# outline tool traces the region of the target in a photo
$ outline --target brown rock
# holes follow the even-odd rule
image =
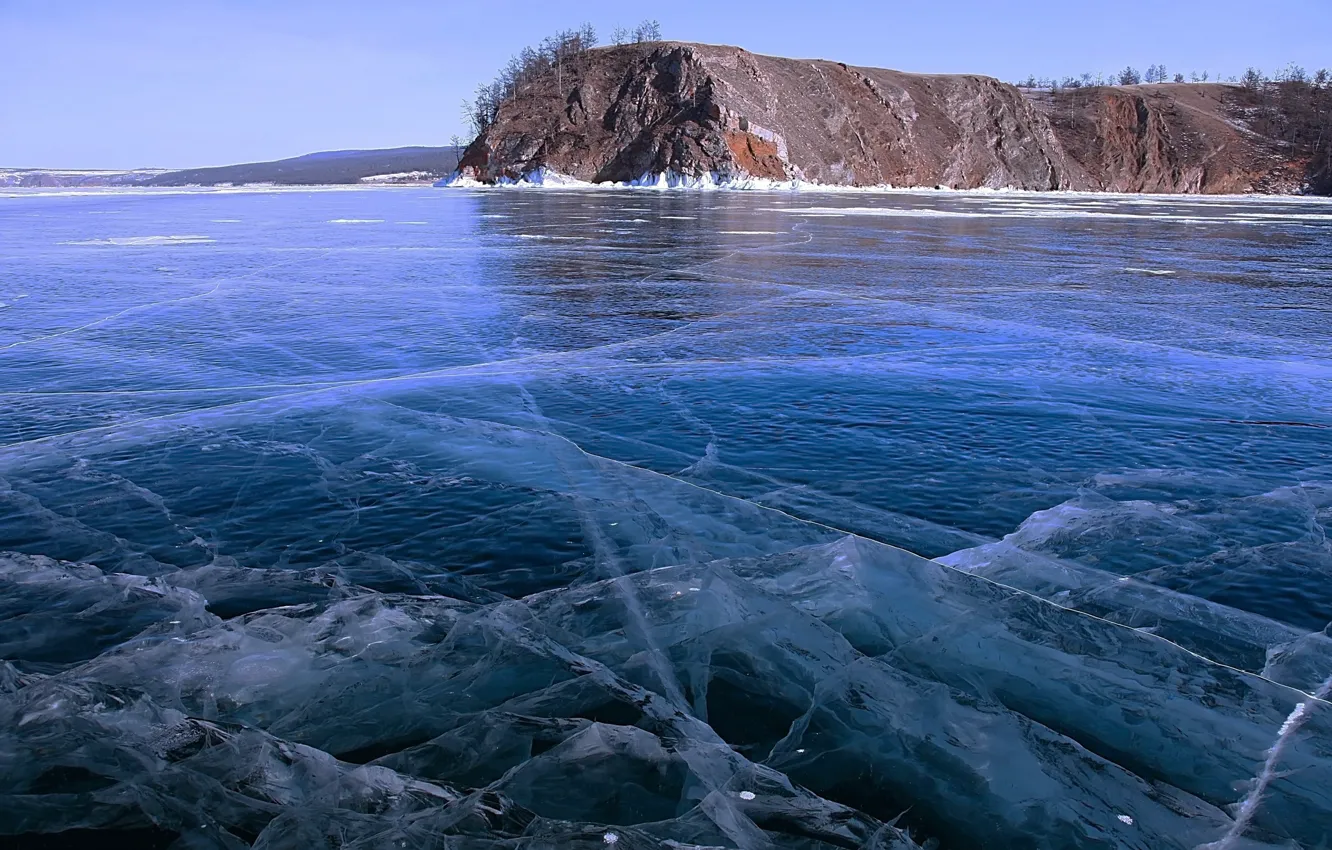
[[[1100,191],[1217,193],[1298,190],[1305,179],[1300,164],[1283,155],[1281,145],[1248,129],[1241,120],[1245,90],[1222,84],[1180,84],[1029,91],[977,75],[927,75],[756,55],[735,47],[659,42],[593,49],[565,64],[560,75],[543,76],[502,106],[497,122],[468,148],[459,168],[476,179],[515,178],[541,167],[589,181],[624,181],[669,171],[691,176],[797,178],[825,184],[1063,189]]]

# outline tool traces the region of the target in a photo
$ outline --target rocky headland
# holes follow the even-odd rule
[[[1326,120],[1327,88],[1308,90],[1319,102],[1291,107],[1287,91],[1266,92],[1224,83],[1172,83],[1051,90],[1022,89],[982,75],[931,75],[759,55],[734,47],[671,42],[653,42],[587,50],[523,85],[499,106],[494,120],[464,152],[456,178],[491,184],[551,171],[587,182],[628,182],[665,174],[725,181],[752,179],[840,185],[1176,193],[1327,193],[1332,190],[1326,152],[1317,157],[1295,142],[1294,121]]]

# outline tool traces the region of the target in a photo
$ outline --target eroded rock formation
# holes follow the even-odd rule
[[[469,147],[459,167],[464,175],[487,182],[519,177],[542,168],[592,182],[629,181],[650,174],[741,176],[833,184],[1208,193],[1301,191],[1307,184],[1307,164],[1242,121],[1248,90],[1216,83],[1084,88],[1057,92],[1029,91],[978,75],[928,75],[757,55],[734,47],[663,42],[604,48],[586,52],[525,87],[501,107],[497,121]]]

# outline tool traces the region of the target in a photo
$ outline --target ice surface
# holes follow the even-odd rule
[[[340,818],[374,813],[380,834],[427,817],[442,834],[527,835],[533,819],[638,828],[658,839],[741,846],[860,846],[871,839],[910,847],[902,833],[882,824],[902,813],[913,831],[958,845],[1188,847],[1220,838],[1231,824],[1223,809],[1299,702],[1298,692],[1199,659],[1164,641],[1065,610],[878,544],[848,539],[762,558],[669,567],[486,605],[447,597],[366,593],[327,581],[324,600],[145,632],[93,660],[34,681],[3,699],[8,806],[7,829],[28,831],[142,822],[184,831],[202,809],[213,828],[275,847],[308,835],[312,806]],[[1332,761],[1318,744],[1331,717],[1320,705],[1282,752],[1281,767],[1309,780],[1270,785],[1251,830],[1313,842],[1332,813]],[[39,803],[56,775],[87,788],[78,806]]]
[[[1332,727],[1328,523],[1332,518],[1332,341],[1327,338],[1328,230],[1318,201],[882,192],[842,195],[584,191],[215,192],[4,198],[0,208],[0,408],[0,846],[240,848],[1006,848],[1319,848],[1332,842]],[[227,220],[227,239],[174,251],[94,250],[81,242],[206,229]]]

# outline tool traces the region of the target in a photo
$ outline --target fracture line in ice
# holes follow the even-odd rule
[[[700,804],[703,811],[739,848],[759,848],[772,846],[760,829],[737,808],[728,794],[716,793],[750,763],[735,751],[708,725],[680,705],[658,693],[624,679],[599,661],[582,655],[523,623],[510,620],[502,607],[492,623],[517,644],[561,661],[576,675],[588,676],[608,692],[629,704],[634,705],[655,724],[673,731],[676,752],[702,784],[711,791]],[[521,764],[514,767],[491,787],[502,786],[507,777],[523,768]]]
[[[679,410],[681,415],[709,433],[711,437],[702,457],[670,446],[568,420],[546,417],[547,421],[571,429],[678,458],[685,466],[671,477],[693,473],[705,468],[714,468],[742,475],[774,488],[755,499],[797,490],[818,497],[821,502],[842,506],[872,515],[887,523],[906,523],[916,528],[934,530],[972,541],[975,546],[996,542],[991,538],[905,514],[901,514],[858,502],[852,499],[832,495],[810,484],[793,482],[769,474],[722,461],[717,453],[715,432],[707,422],[693,416],[686,407]],[[754,358],[720,362],[751,365],[758,362],[788,365],[800,365],[806,362],[822,364],[828,362],[829,358],[767,359]],[[616,364],[597,367],[597,375],[603,375],[608,371],[625,369],[656,368],[661,364]],[[668,361],[674,373],[679,367],[699,364],[710,365],[720,361]],[[572,402],[581,402],[581,398],[556,386]],[[680,402],[668,393],[664,393],[672,407],[678,407]],[[855,360],[873,357],[878,355],[860,355],[842,360]],[[803,522],[811,522],[805,517],[796,517]],[[753,505],[762,503],[748,499]],[[567,437],[572,442],[577,443],[573,437]]]
[[[39,498],[21,490],[16,489],[0,479],[0,493],[17,503],[24,514],[49,521],[52,527],[67,529],[72,528],[85,533],[93,540],[105,545],[107,549],[127,555],[140,556],[152,562],[157,562],[156,558],[148,551],[138,546],[134,542],[119,535],[87,524],[77,514],[67,515],[50,507]]]
[[[108,323],[126,315],[169,305],[189,302],[213,295],[226,283],[249,279],[279,267],[301,261],[291,260],[273,264],[237,277],[219,279],[210,290],[188,296],[133,306],[83,325],[47,335],[18,341],[0,347],[0,351],[6,350],[59,338]]]
[[[1266,759],[1249,792],[1241,802],[1236,816],[1229,831],[1220,840],[1199,846],[1198,850],[1230,850],[1234,848],[1255,817],[1267,788],[1277,777],[1276,770],[1288,743],[1304,724],[1309,714],[1310,703],[1302,700],[1295,707],[1279,729],[1276,741],[1268,751]],[[1329,677],[1312,696],[1314,700],[1323,701],[1332,695],[1332,676]]]
[[[648,477],[659,478],[703,492],[723,501],[743,503],[762,512],[766,512],[800,523],[824,529],[833,533],[865,541],[870,544],[913,554],[901,547],[864,537],[860,534],[817,520],[800,517],[780,508],[763,504],[746,497],[723,492],[695,482],[590,451],[568,437],[555,431],[545,430],[532,432],[562,442],[589,459]],[[1323,702],[1330,696],[1327,689],[1332,689],[1332,679],[1318,693],[1309,694],[1297,688],[1207,657],[1167,638],[1077,609],[1065,606],[1026,590],[1004,584],[991,578],[937,561],[931,562],[947,570],[959,573],[1032,600],[1039,605],[1047,605],[1077,617],[1083,617],[1143,638],[1163,643],[1205,664],[1227,669],[1242,677],[1262,680],[1284,691]],[[496,423],[489,420],[463,418],[459,420],[485,425],[501,424],[505,427],[518,427],[504,423]]]
[[[342,382],[328,382],[292,386],[305,390],[299,393],[248,400],[211,408],[196,409],[107,426],[103,426],[12,444],[1,448],[47,442],[64,437],[130,427],[171,417],[207,412],[213,410],[343,388],[367,386],[385,382],[416,379],[455,374],[460,371],[505,363],[517,363],[567,357],[638,344],[674,334],[702,323],[713,322],[731,315],[742,313],[759,305],[748,305],[747,307],[721,313],[681,325],[659,333],[570,351],[554,352],[436,370],[427,370],[403,375]],[[815,236],[807,232],[804,239],[779,244],[736,249],[724,255],[698,263],[675,268],[655,270],[642,277],[638,282],[645,283],[662,274],[682,274],[729,259],[740,254],[770,251],[776,249],[808,244]],[[182,298],[136,306],[85,325],[43,337],[20,341],[0,348],[2,350],[60,337],[103,324],[130,313],[155,307],[202,298],[214,293],[223,285],[224,279],[207,292]],[[302,261],[291,260],[270,265],[230,280],[249,279],[279,267]],[[792,284],[776,283],[783,288],[798,288]],[[801,229],[802,223],[792,227],[792,232]]]
[[[217,410],[240,407],[264,401],[279,400],[315,394],[334,389],[371,386],[396,381],[462,374],[500,364],[513,365],[551,360],[561,360],[580,354],[617,349],[672,335],[700,324],[715,322],[729,315],[750,310],[754,304],[740,310],[729,311],[678,326],[662,332],[643,337],[590,347],[574,351],[549,353],[469,365],[460,367],[452,367],[442,370],[431,370],[405,375],[355,381],[320,387],[302,392],[243,401],[219,406],[152,417],[134,422],[101,427],[14,444],[4,448],[9,448],[46,442],[79,434],[85,434],[129,427],[147,422],[164,420]],[[771,511],[795,520],[823,527],[838,533],[859,537],[853,533],[823,523],[794,516],[785,511],[757,503],[750,500],[725,494],[673,476],[658,473],[588,452],[563,436],[551,434],[568,442],[581,452],[591,457],[596,457],[608,462],[650,474],[662,476],[721,497],[745,502],[764,511]],[[815,234],[807,233],[805,239],[782,244],[739,249],[713,259],[681,268],[659,270],[644,276],[640,281],[647,282],[660,274],[683,273],[721,262],[743,253],[770,251],[777,248],[806,244],[813,240]],[[847,301],[860,300],[880,303],[903,304],[896,299],[875,298],[863,295],[800,287],[794,284],[776,282],[778,286],[798,289],[802,293],[820,293]],[[1073,609],[1066,608],[1015,588],[1008,589],[1031,597],[1081,616],[1087,616],[1123,628],[1128,627]],[[1191,655],[1214,664],[1220,664],[1181,647]],[[950,315],[958,315],[953,311],[933,309],[935,311]],[[1318,699],[1323,699],[1328,695],[1321,690]],[[793,227],[793,231],[801,229],[803,222]],[[1166,639],[1153,635],[1157,639],[1174,644]],[[268,269],[263,269],[251,274],[258,274]],[[1003,587],[1009,587],[996,582],[990,582]],[[767,301],[783,300],[779,297]],[[190,296],[187,300],[200,296]],[[1116,337],[1114,341],[1123,342]],[[1026,329],[1030,326],[1019,325]],[[1332,687],[1332,678],[1328,684]]]
[[[1077,617],[1084,617],[1105,625],[1146,639],[1163,643],[1205,664],[1227,669],[1242,677],[1262,680],[1286,692],[1325,703],[1332,694],[1332,678],[1317,693],[1309,694],[1297,688],[1207,657],[1164,637],[1049,600],[1023,589],[1004,584],[991,578],[936,561],[930,561],[944,569],[961,574],[1034,601],[1038,605],[1049,606]],[[921,557],[898,546],[867,538],[860,534],[817,520],[802,518],[780,508],[762,504],[745,497],[723,492],[692,481],[592,452],[558,432],[542,431],[542,435],[565,443],[590,459],[650,477],[660,478],[707,493],[720,500],[743,503],[760,511],[775,514],[796,522],[821,528],[837,534],[861,540],[875,546],[881,546]],[[469,420],[483,423],[487,420]]]
[[[778,296],[753,305],[699,319],[655,334],[565,351],[550,352],[373,378],[291,385],[256,385],[253,389],[289,388],[297,391],[172,412],[19,441],[0,446],[0,452],[53,443],[69,439],[128,430],[139,426],[208,414],[237,410],[266,403],[297,399],[340,390],[365,388],[407,381],[478,377],[500,377],[537,372],[546,369],[578,369],[579,364],[566,362],[579,356],[613,351],[660,339],[686,331],[698,325],[717,322],[760,306],[795,296]],[[752,365],[794,366],[805,364],[824,366],[873,360],[885,365],[895,360],[905,360],[908,368],[914,358],[937,352],[898,354],[891,351],[838,357],[698,359],[616,363],[587,363],[599,372],[670,370],[719,364],[735,366]],[[144,390],[71,392],[67,394],[94,396],[181,394],[252,389],[248,387],[217,387],[173,390]],[[59,395],[64,393],[21,393],[0,393],[0,397]],[[939,351],[965,351],[974,346],[959,346]]]
[[[844,292],[775,280],[761,280],[734,275],[707,272],[704,276],[715,279],[795,289],[805,293],[827,295],[843,302],[857,301],[892,305],[953,320],[962,319],[972,323],[981,322],[988,327],[1014,330],[1036,336],[1043,336],[1063,342],[1074,340],[1113,345],[1133,349],[1147,349],[1168,353],[1181,353],[1205,359],[1233,362],[1252,362],[1271,369],[1270,361],[1243,355],[1180,346],[1153,340],[1137,340],[1084,330],[1073,330],[1065,326],[1053,327],[979,315],[935,306],[924,306],[917,302],[853,292]],[[737,254],[757,250],[769,250],[805,244],[813,238],[809,240],[738,250],[686,269],[691,270],[723,261]],[[1245,333],[1244,337],[1264,342],[1271,341],[1264,337]],[[1235,334],[1227,331],[1224,338],[1234,340]],[[1208,327],[1202,322],[1188,322],[1200,327]]]
[[[1217,360],[1229,363],[1254,363],[1269,372],[1275,367],[1271,361],[1245,355],[1190,348],[1149,340],[1138,340],[1087,331],[1077,331],[1065,326],[1047,326],[985,316],[939,307],[927,307],[902,299],[879,297],[857,293],[843,292],[774,281],[770,285],[794,288],[806,293],[817,293],[848,301],[860,301],[889,304],[931,316],[945,317],[953,321],[963,320],[974,323],[981,322],[987,326],[1012,330],[1030,335],[1046,336],[1062,342],[1073,340],[1091,342],[1130,349],[1148,349],[1162,353],[1183,354],[1205,360]],[[1332,368],[1319,364],[1311,367],[1312,371],[1332,375]]]
[[[589,458],[645,476],[662,478],[709,494],[722,500],[744,503],[760,511],[778,515],[790,520],[825,529],[834,533],[864,540],[872,544],[905,551],[898,547],[819,521],[796,516],[780,508],[762,504],[744,497],[722,492],[700,484],[589,451],[561,434],[545,431],[543,435],[566,443]],[[1203,663],[1228,669],[1241,676],[1260,679],[1280,688],[1308,698],[1309,694],[1261,675],[1214,660],[1161,636],[1142,631],[1077,609],[1064,606],[1025,590],[945,564],[938,564],[946,569],[962,573],[1015,594],[1030,598],[1040,605],[1048,605],[1078,617],[1086,617],[1106,625],[1167,644]],[[106,426],[0,447],[0,451],[51,441],[75,435],[110,431],[143,423],[173,419],[201,411],[189,411],[179,414],[170,414],[115,426]],[[205,409],[211,411],[247,406],[257,402],[250,400]],[[298,393],[261,399],[256,401],[283,400],[324,391],[318,390],[307,393]],[[1331,680],[1313,699],[1324,701],[1330,695],[1326,692],[1332,685]],[[475,367],[461,367],[450,371],[465,371]],[[383,379],[361,383],[382,383]]]
[[[0,446],[0,452],[30,446],[47,444],[69,438],[125,430],[136,426],[265,403],[307,397],[335,390],[363,388],[400,382],[466,375],[473,372],[494,376],[504,373],[489,370],[493,367],[501,367],[562,361],[581,355],[615,350],[665,338],[690,329],[698,325],[711,323],[752,310],[757,304],[751,304],[743,307],[684,323],[660,332],[640,337],[565,351],[547,352],[511,358],[382,377],[355,380],[289,393],[176,412],[37,438]],[[791,296],[777,296],[758,303],[762,304],[784,299]]]
[[[86,324],[44,336],[17,341],[0,347],[0,351],[6,350],[59,338],[108,323],[126,315],[159,307],[187,302],[206,297],[216,293],[221,287],[224,281],[218,281],[211,289],[205,292],[179,298],[133,306]]]
[[[175,395],[183,395],[254,390],[328,388],[340,385],[345,382],[333,381],[317,381],[305,383],[279,383],[244,385],[207,386],[203,387],[130,390],[68,390],[46,391],[0,391],[0,397],[29,398],[78,397],[121,397]]]
[[[613,580],[611,584],[621,598],[626,610],[627,637],[638,640],[646,650],[650,666],[667,697],[681,710],[687,710],[687,704],[666,654],[653,638],[642,604],[633,584],[626,579],[626,572],[613,546],[606,538],[592,514],[585,506],[576,488],[576,478],[564,463],[562,456],[557,455],[556,460],[570,485],[574,496],[573,502],[578,513],[581,526],[593,544],[597,565]],[[520,382],[517,387],[527,407],[546,427],[543,432],[559,438],[588,456],[576,443],[553,430],[553,423],[544,413],[539,403]]]

